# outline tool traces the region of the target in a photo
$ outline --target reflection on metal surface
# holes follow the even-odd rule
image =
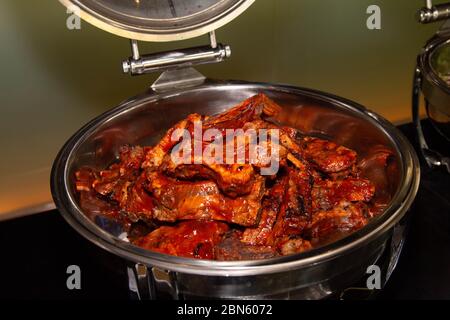
[[[114,0],[60,0],[68,9],[72,6],[79,8],[81,18],[99,28],[123,37],[145,41],[170,41],[186,39],[199,36],[217,29],[233,20],[248,8],[256,0],[176,0],[168,1],[152,0],[137,3],[132,1]]]

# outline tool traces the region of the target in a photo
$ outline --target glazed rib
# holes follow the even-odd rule
[[[191,258],[202,259],[214,259],[214,248],[221,240],[223,235],[228,231],[229,227],[224,223],[212,221],[194,221],[179,222],[176,226],[162,226],[143,237],[135,241],[135,244],[149,250],[156,251],[162,253]]]
[[[258,94],[218,115],[208,116],[192,114],[169,129],[158,143],[152,147],[124,146],[119,150],[117,161],[103,170],[82,167],[74,174],[81,208],[92,218],[98,215],[105,215],[123,224],[131,242],[146,249],[167,254],[198,259],[233,260],[265,259],[303,252],[344,236],[365,226],[373,216],[381,212],[390,192],[375,188],[374,180],[377,186],[387,186],[388,165],[392,152],[381,146],[370,154],[358,159],[358,155],[355,151],[331,141],[310,136],[294,128],[282,126],[274,122],[283,108],[263,94]],[[180,161],[173,155],[179,146],[186,147],[186,153],[195,149],[200,145],[201,155],[189,153]],[[215,129],[215,135],[198,137],[194,134],[199,125],[201,130]],[[241,133],[264,131],[265,135],[246,135],[243,140],[236,135],[236,129]],[[278,169],[270,174],[263,174],[264,170],[273,165]],[[215,143],[222,143],[223,149],[214,149]],[[179,132],[188,133],[188,139],[183,135],[174,135]],[[223,162],[230,157],[231,163]]]
[[[316,138],[306,137],[301,140],[304,157],[321,171],[328,173],[334,173],[343,171],[348,169],[355,165],[357,157],[356,152],[343,146],[338,145],[333,142]]]
[[[216,184],[211,181],[200,181],[196,182],[178,181],[167,177],[158,172],[153,172],[149,178],[148,191],[152,194],[155,200],[155,207],[153,211],[153,218],[162,221],[166,221],[173,222],[179,220],[199,219],[200,220],[210,220],[210,219],[229,222],[244,226],[252,226],[256,224],[258,220],[260,208],[260,202],[264,192],[264,178],[260,177],[256,178],[248,195],[239,197],[233,199],[222,194]]]

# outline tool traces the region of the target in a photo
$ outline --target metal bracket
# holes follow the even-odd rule
[[[155,300],[158,298],[158,294],[162,294],[167,295],[176,300],[180,299],[180,295],[176,281],[176,274],[170,271],[166,271],[139,263],[133,264],[131,262],[128,268],[129,286],[130,290],[136,294],[138,300]]]
[[[136,263],[134,267],[135,278],[137,287],[137,292],[139,300],[150,300],[155,298],[155,290],[154,286],[151,282],[151,278],[148,273],[148,268],[144,265],[140,263]]]
[[[156,81],[152,84],[151,88],[156,92],[161,92],[175,89],[179,88],[183,88],[190,87],[202,84],[205,80],[207,78],[199,72],[193,68],[189,67],[189,68],[178,69],[174,70],[168,70],[162,73]]]
[[[132,75],[139,75],[154,72],[171,70],[191,67],[195,65],[214,63],[220,62],[231,56],[231,48],[227,45],[218,44],[216,40],[215,32],[213,31],[209,33],[210,46],[204,46],[157,53],[140,56],[137,40],[131,40],[131,44],[132,56],[123,62],[122,64],[123,72]]]
[[[435,5],[433,5],[432,0],[425,0],[425,7],[419,10],[418,14],[418,18],[419,22],[425,24],[445,20],[450,18],[450,3],[446,3]]]

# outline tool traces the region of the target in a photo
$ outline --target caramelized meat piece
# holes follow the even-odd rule
[[[267,196],[263,199],[263,206],[260,219],[257,227],[253,228],[247,228],[244,232],[241,239],[242,242],[252,245],[266,245],[269,243],[269,239],[273,239],[272,231],[279,212],[286,192],[289,177],[285,176],[276,182],[276,183],[269,191]]]
[[[244,232],[242,238],[242,242],[254,245],[269,245],[274,247],[282,254],[294,253],[303,251],[311,248],[310,242],[302,240],[300,235],[305,227],[309,224],[311,217],[311,192],[313,181],[312,177],[308,171],[303,172],[293,168],[288,168],[288,174],[276,183],[271,189],[268,196],[264,199],[262,212],[260,222],[256,228],[247,228]]]
[[[95,178],[95,174],[93,170],[89,168],[83,167],[75,173],[76,179],[76,187],[79,194],[79,201],[81,209],[88,214],[89,218],[94,219],[95,217],[100,215],[112,218],[121,223],[126,227],[131,223],[126,215],[122,215],[118,206],[114,203],[109,202],[100,195],[92,188],[92,184]]]
[[[281,208],[274,226],[269,242],[274,244],[280,252],[287,252],[289,247],[291,252],[296,246],[301,252],[305,249],[304,245],[300,245],[298,240],[305,227],[310,223],[311,217],[311,192],[313,181],[312,176],[306,171],[303,172],[295,169],[288,170],[289,178],[287,187]],[[296,242],[288,244],[292,240]]]
[[[278,240],[277,246],[281,255],[288,255],[292,254],[299,253],[312,249],[313,247],[310,241],[304,239],[299,236],[285,236]]]
[[[336,206],[326,211],[321,211],[315,214],[311,223],[304,231],[304,236],[317,242],[323,241],[337,236],[342,236],[361,228],[368,223],[368,214],[367,205],[361,202],[353,203],[342,201]]]
[[[102,171],[83,168],[76,172],[76,188],[80,196],[80,206],[92,219],[97,215],[105,215],[122,224],[132,242],[146,249],[168,254],[198,259],[233,260],[264,259],[303,252],[346,235],[365,226],[373,216],[381,212],[390,199],[389,180],[391,152],[382,146],[369,150],[357,164],[357,152],[333,142],[308,136],[293,128],[281,126],[272,122],[282,108],[263,94],[259,94],[220,114],[208,117],[193,113],[169,129],[154,147],[125,146],[120,149],[118,161]],[[217,129],[199,142],[195,129],[199,125],[202,130]],[[275,164],[281,170],[265,175],[265,169]],[[172,155],[182,149],[183,162]],[[200,149],[201,153],[183,154]],[[217,142],[224,148],[214,148]],[[245,135],[244,140],[236,131]],[[267,136],[260,134],[262,128]]]
[[[234,198],[227,197],[222,194],[215,183],[210,181],[190,182],[171,179],[155,171],[148,177],[149,181],[148,189],[152,194],[156,201],[156,205],[153,213],[154,218],[163,221],[168,221],[173,222],[177,220],[197,219],[206,220],[210,219],[230,222],[244,226],[251,226],[256,225],[260,209],[260,202],[264,192],[264,178],[260,177],[256,177],[249,194],[245,196]]]
[[[186,164],[176,165],[172,160],[170,156],[166,156],[161,167],[162,171],[169,176],[185,180],[213,180],[222,192],[229,196],[234,198],[240,195],[245,195],[250,193],[255,179],[255,172],[252,165],[244,164],[233,164],[229,165],[223,164]]]
[[[102,195],[106,196],[111,194],[116,186],[120,180],[120,164],[112,164],[107,170],[99,171],[99,177],[92,182],[92,186],[95,190],[97,192]]]
[[[215,248],[215,256],[216,260],[228,261],[245,260],[252,260],[265,259],[272,258],[278,256],[277,252],[273,247],[262,245],[252,245],[244,243],[239,240],[240,236],[238,232],[233,232],[224,238]]]
[[[245,128],[248,129],[255,129],[253,130],[264,129],[268,130],[273,129],[278,131],[279,137],[279,144],[285,149],[279,153],[286,154],[289,152],[298,158],[303,158],[302,154],[303,150],[302,149],[291,136],[292,135],[292,131],[287,131],[281,127],[277,126],[277,125],[270,122],[263,120],[259,119],[253,121],[246,124]]]
[[[334,173],[343,171],[349,169],[356,163],[357,155],[354,151],[343,146],[338,145],[330,141],[319,139],[318,138],[304,137],[302,141],[303,152],[305,159],[309,161],[313,164],[320,170],[326,173]]]
[[[141,173],[140,168],[144,158],[144,149],[140,147],[123,146],[120,151],[119,162],[110,166],[108,170],[100,171],[99,177],[92,182],[93,189],[102,196],[106,196],[115,202],[122,211],[126,213],[131,221],[136,221],[140,219],[148,220],[152,218],[153,200],[147,193],[143,187],[146,182],[146,177],[144,173]]]
[[[222,237],[229,228],[225,223],[210,221],[188,221],[181,222],[175,226],[162,226],[146,236],[135,241],[135,244],[146,249],[162,253],[185,257],[201,259],[214,259],[214,248],[217,243],[221,241]]]
[[[142,164],[142,168],[150,170],[156,170],[161,165],[166,154],[168,154],[172,148],[181,141],[181,135],[178,140],[173,139],[173,136],[176,130],[183,130],[185,129],[191,132],[193,131],[194,122],[200,121],[204,118],[197,114],[191,114],[185,119],[177,123],[176,125],[169,129],[160,141],[145,154],[145,160]]]
[[[75,180],[76,178],[75,186],[77,191],[81,193],[82,192],[88,192],[92,190],[92,183],[95,178],[95,174],[93,170],[90,168],[84,167],[79,170],[75,172]]]
[[[133,146],[125,145],[121,147],[119,156],[120,160],[120,176],[126,175],[129,170],[139,170],[144,159],[144,154],[145,152],[143,147],[137,146]]]
[[[209,162],[204,159],[197,159],[192,153],[189,164],[183,164],[175,163],[172,158],[167,153],[162,162],[158,161],[158,165],[162,164],[162,169],[166,174],[170,176],[187,180],[192,179],[210,179],[216,182],[222,192],[231,197],[248,194],[250,191],[254,182],[254,170],[252,165],[260,167],[270,165],[270,154],[263,159],[262,157],[255,160],[250,164],[249,153],[249,138],[245,138],[241,140],[234,135],[229,135],[227,130],[234,129],[249,129],[244,128],[247,122],[259,119],[261,115],[268,116],[273,116],[282,109],[266,96],[262,94],[259,94],[246,100],[240,104],[224,113],[207,118],[202,124],[202,130],[213,129],[219,130],[222,134],[225,145],[222,149],[221,160],[224,160],[231,156],[234,158],[233,164],[225,164],[218,162]],[[211,145],[213,141],[198,141],[202,147],[202,152]],[[179,124],[170,130],[187,127],[187,122]],[[195,147],[195,137],[191,137],[192,144],[190,147],[192,151]],[[153,151],[147,154],[147,158],[156,156]],[[236,161],[240,155],[244,155],[242,161]],[[233,154],[227,154],[227,150],[233,150]],[[167,140],[168,134],[163,139],[163,141]],[[168,142],[163,145],[168,146]]]
[[[263,114],[269,116],[276,114],[281,108],[266,96],[261,93],[248,99],[236,106],[216,116],[208,117],[203,121],[203,117],[197,114],[190,114],[187,119],[181,121],[171,128],[167,132],[157,145],[152,148],[147,153],[143,164],[143,168],[150,168],[157,169],[161,164],[165,156],[174,146],[178,144],[182,137],[177,141],[172,140],[172,136],[176,130],[180,130],[187,129],[193,137],[193,123],[202,121],[202,129],[205,130],[212,128],[220,130],[225,134],[227,129],[235,129],[242,128],[245,123],[258,118]]]
[[[161,166],[161,170],[170,176],[187,180],[192,179],[210,179],[216,182],[222,192],[231,197],[235,197],[248,194],[251,190],[254,182],[254,171],[253,166],[249,164],[249,160],[248,139],[243,146],[246,150],[241,150],[245,155],[244,163],[229,164],[215,163],[208,163],[203,159],[197,160],[194,154],[191,154],[189,164],[183,164],[175,163],[168,152],[180,141],[173,141],[171,138],[176,129],[186,129],[191,132],[191,151],[195,148],[195,138],[193,134],[192,126],[194,122],[202,120],[202,117],[198,115],[191,115],[187,119],[180,122],[170,129],[157,145],[147,152],[143,167],[153,171]],[[258,118],[262,115],[269,116],[273,116],[282,109],[266,96],[262,94],[259,94],[246,100],[240,104],[224,113],[214,116],[206,118],[202,123],[202,130],[212,129],[222,130],[225,142],[231,145],[235,153],[233,158],[237,158],[239,150],[233,148],[239,146],[237,138],[233,136],[230,141],[226,140],[227,129],[240,129],[248,122]],[[202,153],[213,142],[211,141],[200,141],[202,148]],[[221,159],[227,159],[226,147],[224,147]],[[265,162],[260,165],[267,165],[268,158]]]
[[[112,165],[107,170],[99,171],[99,177],[93,181],[92,186],[98,193],[104,196],[107,196],[115,193],[118,198],[123,189],[123,184],[129,181],[133,181],[140,173],[139,169],[144,158],[144,149],[138,146],[132,147],[126,145],[121,148],[119,155],[119,162]]]
[[[355,202],[361,201],[368,202],[372,199],[375,191],[375,187],[369,180],[353,178],[346,178],[348,179],[334,181],[330,180],[325,180],[315,184],[314,186],[312,195],[313,199],[313,205],[316,210],[328,210],[337,205],[342,201]]]
[[[155,206],[153,198],[149,195],[145,189],[145,186],[147,182],[146,175],[143,173],[135,182],[127,183],[126,188],[123,192],[119,203],[122,210],[126,212],[131,220],[136,221],[140,219],[150,222],[153,217],[153,210]]]
[[[279,106],[265,95],[263,94],[258,94],[244,101],[238,105],[218,115],[207,118],[203,125],[204,129],[212,128],[220,130],[233,129],[242,128],[246,123],[259,118],[263,115],[270,117],[276,115],[282,108]]]
[[[223,157],[219,159],[232,164],[211,161],[207,161],[200,159],[197,163],[192,159],[191,163],[177,163],[170,155],[166,155],[161,165],[160,170],[168,176],[184,180],[211,180],[215,182],[223,193],[233,198],[241,195],[245,195],[249,193],[255,180],[255,175],[261,173],[261,169],[269,167],[272,165],[279,167],[280,159],[286,158],[286,153],[276,144],[274,145],[272,141],[260,141],[258,145],[250,149],[249,144],[249,138],[242,142],[237,142],[238,138],[225,144],[223,148]],[[228,157],[232,157],[232,161],[227,161]]]

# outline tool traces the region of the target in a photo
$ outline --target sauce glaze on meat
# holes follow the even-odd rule
[[[283,109],[265,95],[259,94],[244,101],[226,112],[210,117],[192,114],[172,127],[154,147],[124,146],[119,150],[118,161],[100,172],[84,166],[76,172],[76,187],[81,208],[90,216],[103,215],[122,223],[129,236],[130,242],[149,250],[184,257],[217,260],[239,260],[262,259],[302,252],[331,241],[355,231],[366,225],[372,217],[379,213],[380,204],[374,201],[375,185],[363,176],[360,166],[362,162],[355,151],[330,141],[306,135],[293,128],[279,126],[271,120]],[[178,142],[170,140],[175,129],[186,129],[192,133],[194,121],[202,121],[203,129],[215,128],[225,136],[226,129],[279,129],[279,170],[275,175],[265,176],[260,171],[267,163],[267,159],[245,164],[217,164],[211,163],[175,164],[169,154]],[[385,167],[390,154],[386,152],[380,157]],[[209,142],[202,141],[203,149]]]

